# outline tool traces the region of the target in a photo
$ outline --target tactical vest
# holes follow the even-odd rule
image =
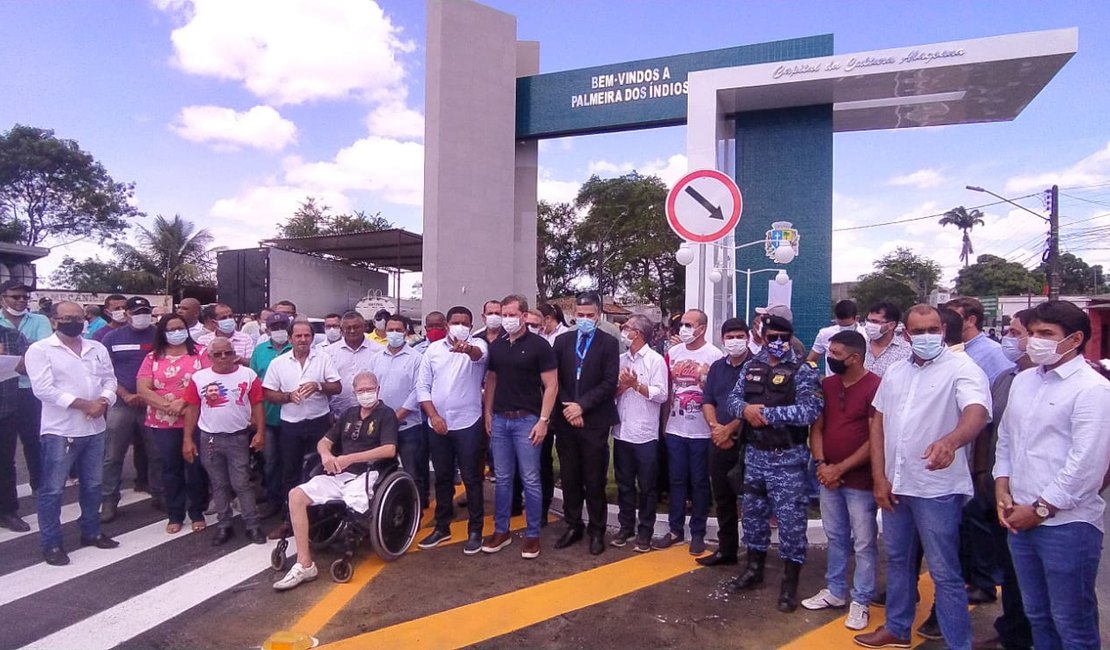
[[[763,361],[754,360],[746,366],[744,378],[745,382],[744,401],[750,404],[759,404],[768,407],[795,405],[795,385],[794,376],[800,366],[800,362],[781,362],[774,367]],[[745,423],[744,428],[744,441],[758,449],[780,449],[806,443],[809,433],[809,428],[805,426],[775,425],[757,428]]]

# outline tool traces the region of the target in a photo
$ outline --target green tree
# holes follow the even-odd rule
[[[52,288],[61,288],[84,292],[110,293],[114,292],[131,293],[154,293],[162,290],[156,279],[145,273],[121,268],[116,261],[102,261],[98,256],[79,261],[67,255],[59,266],[50,276],[50,280]]]
[[[852,292],[855,299],[864,308],[881,300],[887,300],[905,310],[914,304],[927,302],[929,294],[936,286],[941,274],[941,268],[936,262],[926,257],[918,255],[906,248],[900,247],[893,252],[880,258],[874,262],[875,271],[860,277],[857,285]]]
[[[1091,266],[1081,258],[1071,253],[1061,253],[1060,258],[1061,280],[1061,294],[1072,295],[1105,293],[1108,289],[1101,265]],[[1047,265],[1043,263],[1033,272],[1042,277],[1047,277]]]
[[[577,218],[573,205],[566,203],[550,203],[541,200],[538,205],[537,236],[537,269],[538,293],[541,299],[552,299],[572,293],[578,276],[578,246],[575,236]]]
[[[981,212],[977,209],[968,210],[961,205],[947,212],[939,221],[940,226],[954,225],[963,232],[963,241],[959,259],[967,266],[974,251],[969,232],[977,225],[985,225]]]
[[[326,235],[336,235],[370,231],[386,230],[395,227],[379,213],[369,215],[362,211],[346,214],[332,214],[330,207],[318,202],[314,197],[308,196],[290,218],[278,227],[278,237],[283,239]]]
[[[116,182],[92,155],[82,150],[75,141],[56,138],[53,131],[18,124],[0,136],[0,234],[5,240],[29,245],[56,244],[92,237],[101,243],[117,238],[126,228],[128,219],[141,214],[132,204],[134,184]]]
[[[121,267],[143,274],[161,290],[173,296],[175,301],[181,297],[181,290],[186,285],[212,285],[215,268],[213,238],[207,229],[199,229],[191,222],[176,214],[171,221],[158,214],[150,229],[140,225],[136,234],[137,245],[126,243],[114,244],[113,249],[119,258]]]
[[[976,263],[959,270],[955,287],[958,294],[970,296],[992,296],[1015,295],[1040,292],[1042,283],[1035,275],[1019,263],[1011,262],[995,255],[986,254],[978,256]]]
[[[676,262],[674,254],[682,240],[668,227],[665,215],[665,203],[669,188],[657,177],[641,175],[634,171],[621,177],[604,180],[595,175],[581,186],[574,205],[586,214],[574,230],[580,256],[579,266],[595,283],[599,291],[606,295],[628,296],[658,305],[666,312],[681,310],[684,292],[684,268]]]

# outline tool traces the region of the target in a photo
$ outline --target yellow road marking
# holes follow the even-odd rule
[[[421,618],[355,636],[323,646],[333,650],[375,647],[416,647],[432,649],[448,649],[471,645],[527,627],[566,613],[601,603],[700,569],[683,548],[657,551],[604,565],[600,567]]]

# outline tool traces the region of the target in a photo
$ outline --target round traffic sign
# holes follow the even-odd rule
[[[736,183],[727,175],[717,170],[703,169],[690,172],[676,183],[668,195],[666,209],[669,224],[678,235],[689,241],[697,243],[710,243],[721,239],[734,230],[739,221],[742,210],[742,197]]]

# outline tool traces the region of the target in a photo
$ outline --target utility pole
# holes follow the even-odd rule
[[[1049,300],[1059,300],[1061,284],[1061,271],[1059,241],[1059,194],[1058,185],[1053,185],[1050,190],[1049,202],[1050,206],[1049,227],[1049,261],[1048,265],[1049,281]]]

